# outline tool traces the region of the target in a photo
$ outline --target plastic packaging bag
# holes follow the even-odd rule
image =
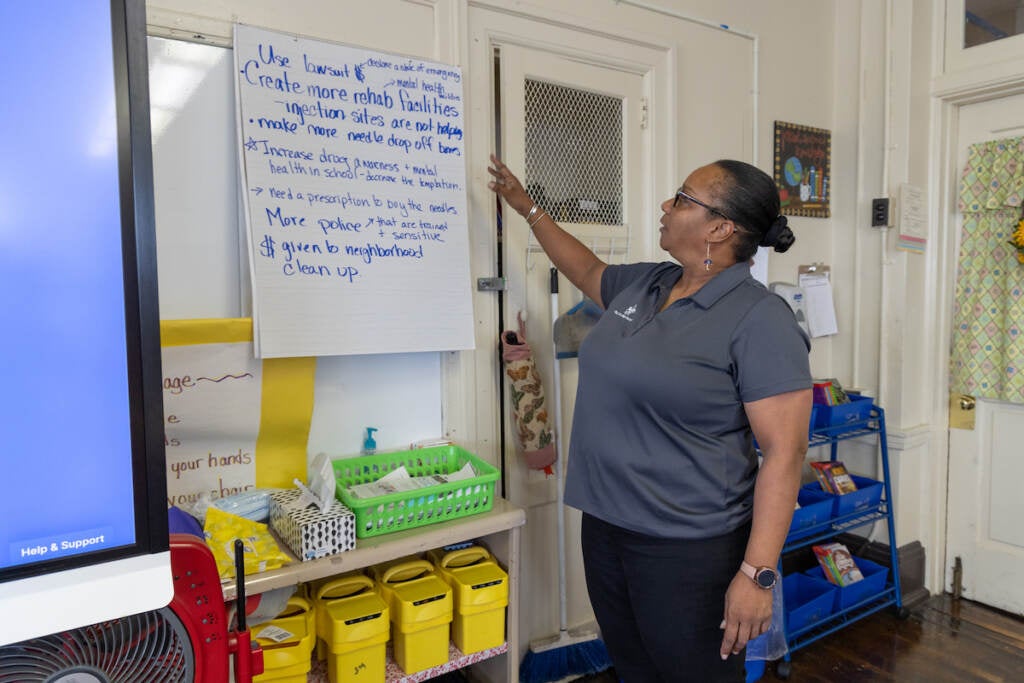
[[[266,525],[243,518],[210,506],[207,510],[204,532],[207,544],[211,549],[217,565],[219,575],[222,579],[235,578],[235,558],[234,543],[236,539],[242,540],[244,545],[243,563],[245,575],[249,575],[281,567],[290,562],[289,558],[280,548]]]
[[[784,627],[784,610],[782,584],[780,579],[773,588],[772,613],[772,622],[768,631],[748,642],[746,649],[746,660],[777,660],[783,658],[788,651],[788,647]]]
[[[268,519],[271,489],[255,489],[215,499],[208,504],[229,513],[254,521],[264,522]]]
[[[246,621],[250,627],[273,620],[285,610],[291,597],[296,593],[296,586],[285,586],[258,594],[247,596],[245,605]],[[233,601],[229,613],[229,622],[233,622],[236,616],[235,611],[237,606]]]
[[[180,503],[181,509],[198,520],[201,525],[205,524],[206,512],[211,503],[211,499],[209,493],[204,491],[199,496],[193,503]]]
[[[588,297],[585,298],[556,319],[553,325],[553,335],[556,353],[559,359],[576,358],[583,339],[600,319],[604,310]]]

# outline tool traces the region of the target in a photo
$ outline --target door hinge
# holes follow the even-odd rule
[[[649,103],[648,98],[642,97],[640,100],[640,126],[641,130],[646,130],[648,126],[649,112]]]
[[[506,288],[506,283],[504,277],[490,277],[486,278],[477,278],[477,291],[504,291]]]

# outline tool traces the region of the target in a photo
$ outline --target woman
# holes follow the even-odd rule
[[[489,187],[522,215],[555,266],[585,294],[603,306],[605,313],[583,342],[579,352],[579,378],[564,501],[583,512],[581,536],[588,593],[617,674],[628,683],[654,681],[743,681],[743,647],[770,627],[775,570],[794,509],[807,442],[811,397],[807,339],[786,303],[750,276],[749,264],[759,244],[784,253],[796,238],[779,212],[779,197],[772,178],[743,161],[721,160],[693,171],[675,194],[661,204],[660,246],[679,263],[608,265],[563,229],[529,197],[517,177],[493,155]],[[754,437],[764,457],[759,468],[753,444]]]

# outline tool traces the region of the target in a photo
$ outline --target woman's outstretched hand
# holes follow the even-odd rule
[[[491,165],[487,168],[493,179],[487,186],[506,201],[510,207],[521,215],[525,215],[532,207],[534,203],[525,190],[519,180],[502,161],[492,154],[490,155]]]
[[[527,222],[531,231],[555,267],[587,296],[597,302],[601,302],[601,280],[606,264],[576,238],[561,228],[528,194],[519,180],[501,160],[492,154],[488,171],[493,178],[487,186],[506,202],[510,208],[520,214]],[[544,226],[538,230],[537,226]]]

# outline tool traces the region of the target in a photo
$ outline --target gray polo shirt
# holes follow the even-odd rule
[[[730,532],[751,519],[757,460],[743,403],[812,386],[808,359],[809,343],[786,302],[751,277],[747,263],[737,264],[716,276],[693,296],[681,299],[658,313],[683,270],[677,263],[608,266],[600,284],[605,313],[583,341],[579,353],[579,379],[565,488],[565,503],[615,525],[652,536],[675,538],[708,538]]]

